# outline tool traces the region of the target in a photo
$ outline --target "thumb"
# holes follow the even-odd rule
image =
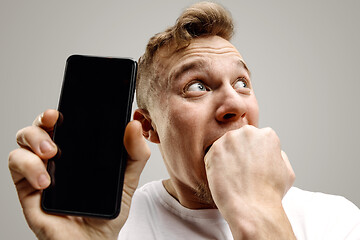
[[[127,164],[124,177],[124,181],[122,197],[121,210],[117,222],[118,220],[120,224],[120,229],[124,225],[129,213],[131,204],[132,198],[138,185],[140,176],[143,169],[151,153],[149,148],[142,134],[142,126],[140,122],[136,120],[129,122],[125,130],[124,137],[124,145],[127,151],[128,155]]]
[[[136,120],[132,120],[134,121],[129,122],[125,130],[124,139],[124,145],[127,151],[128,155],[127,165],[125,175],[124,184],[131,189],[135,190],[137,188],[140,176],[141,173],[145,165],[151,154],[150,148],[148,146],[145,139],[142,134],[142,126],[140,122]]]

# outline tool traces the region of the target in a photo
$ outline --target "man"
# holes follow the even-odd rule
[[[280,142],[275,132],[270,128],[258,129],[258,106],[251,83],[249,70],[242,56],[229,41],[233,33],[232,20],[228,12],[218,5],[211,3],[199,3],[188,8],[179,18],[175,25],[150,39],[145,53],[139,61],[139,71],[137,81],[137,100],[139,108],[134,112],[134,119],[127,127],[123,141],[129,154],[120,216],[113,221],[88,218],[47,215],[40,210],[40,192],[51,183],[45,167],[46,161],[57,153],[57,149],[50,136],[58,115],[55,110],[47,110],[35,120],[33,126],[20,130],[16,136],[20,147],[9,154],[9,165],[28,224],[40,239],[117,239],[167,239],[355,239],[360,239],[360,210],[344,198],[306,192],[292,187],[295,176],[285,153],[281,151]],[[143,136],[150,141],[158,144],[171,179],[147,184],[135,192],[141,172],[150,154]]]

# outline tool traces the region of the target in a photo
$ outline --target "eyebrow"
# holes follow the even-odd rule
[[[186,72],[190,70],[198,69],[202,68],[206,65],[204,60],[200,60],[202,59],[198,60],[192,61],[191,62],[183,64],[178,70],[172,73],[170,73],[168,81],[169,82],[175,79],[177,79]],[[251,73],[246,64],[242,59],[239,59],[237,62],[238,65],[246,70],[249,75],[250,78],[251,74]]]
[[[170,74],[169,79],[170,81],[176,79],[177,79],[186,72],[190,70],[199,69],[204,67],[205,65],[205,61],[200,59],[201,60],[192,61],[188,63],[183,64],[179,69],[174,72]]]
[[[251,73],[248,67],[247,66],[247,65],[244,60],[240,59],[239,59],[238,63],[239,61],[239,65],[243,66],[247,72],[249,76],[250,77],[251,77]]]

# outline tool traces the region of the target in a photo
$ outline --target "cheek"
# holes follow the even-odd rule
[[[182,99],[178,100],[174,99],[168,103],[172,106],[169,108],[169,114],[168,119],[170,120],[169,124],[181,135],[190,135],[195,133],[199,128],[201,124],[201,117],[203,114],[199,106],[194,106],[197,104],[190,103]]]
[[[160,148],[164,158],[168,163],[168,167],[179,174],[184,174],[188,176],[193,175],[193,169],[201,169],[197,164],[201,164],[202,143],[203,130],[201,126],[204,125],[202,120],[205,114],[204,111],[199,111],[199,106],[194,106],[195,104],[187,102],[183,100],[174,98],[167,101],[166,110],[159,116],[162,124],[158,130],[160,141]]]
[[[163,151],[167,153],[168,157],[182,159],[184,163],[193,165],[201,162],[203,151],[203,142],[206,129],[204,126],[208,126],[208,112],[204,103],[196,102],[190,102],[185,99],[174,97],[168,100],[166,115],[162,117],[167,119],[167,126],[161,133]]]

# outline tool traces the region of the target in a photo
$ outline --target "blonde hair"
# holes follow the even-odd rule
[[[151,38],[148,43],[144,55],[140,57],[138,63],[139,65],[136,86],[136,93],[137,103],[139,108],[148,110],[152,106],[154,98],[159,90],[162,82],[160,78],[156,63],[154,59],[160,49],[167,47],[168,52],[173,53],[185,48],[189,45],[192,39],[204,36],[219,36],[227,40],[230,40],[234,32],[234,28],[232,18],[230,13],[218,4],[209,2],[201,2],[191,6],[184,11],[177,20],[174,26],[170,27],[163,32],[158,33]]]

